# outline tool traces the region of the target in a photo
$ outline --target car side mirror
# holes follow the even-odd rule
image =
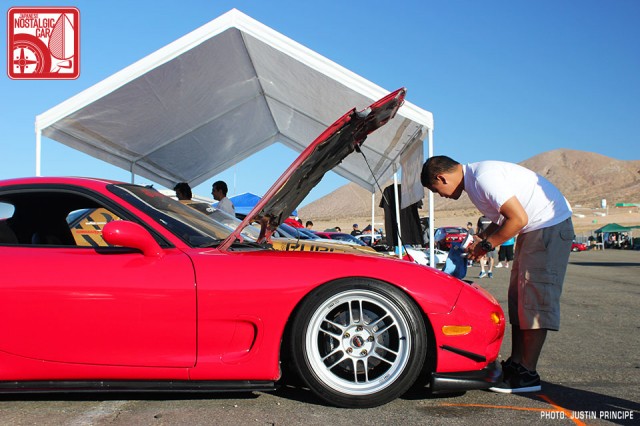
[[[103,238],[108,244],[137,249],[141,251],[146,256],[158,257],[162,255],[162,250],[159,244],[145,228],[138,224],[129,221],[119,220],[107,223],[102,230],[102,234]]]

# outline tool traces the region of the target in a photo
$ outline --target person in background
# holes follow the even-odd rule
[[[175,191],[177,199],[185,204],[189,204],[183,201],[190,201],[192,197],[192,190],[187,182],[180,182],[175,185],[173,189]]]
[[[476,225],[476,234],[480,234],[486,231],[488,228],[492,223],[492,221],[485,215],[484,215],[480,217],[479,218]]]
[[[353,236],[361,235],[362,233],[359,229],[358,224],[353,224],[353,229],[350,234]]]
[[[173,189],[176,193],[176,197],[180,202],[193,208],[203,213],[207,214],[211,214],[214,210],[209,204],[202,202],[192,201],[192,190],[187,182],[181,182],[176,184]]]
[[[306,221],[305,225],[306,229],[307,229],[311,230],[313,227],[313,222],[311,220],[307,220],[309,221]]]
[[[468,222],[466,226],[466,227],[468,234],[472,236],[475,235],[475,234],[472,222]],[[473,266],[473,260],[469,259],[467,261],[467,266]]]
[[[232,202],[227,197],[228,188],[226,183],[223,181],[215,181],[212,186],[212,194],[215,200],[219,201],[218,202],[217,208],[235,217],[235,208]]]
[[[473,229],[473,224],[470,222],[468,222],[466,226],[466,228],[467,232],[471,235],[475,235],[474,228]]]
[[[487,276],[492,279],[493,275],[493,267],[495,263],[495,254],[493,249],[478,259],[481,267],[481,271],[478,278],[483,278]],[[477,234],[480,234],[481,232],[485,232],[492,223],[492,222],[485,214],[478,219],[477,224]],[[487,264],[489,265],[488,273],[484,270]],[[469,260],[473,262],[470,256]]]
[[[493,278],[493,269],[495,262],[495,249],[493,249],[480,258],[479,260],[481,271],[478,277],[480,279],[486,277]],[[487,271],[484,270],[488,266]]]
[[[503,268],[501,267],[509,268],[509,262],[513,261],[514,251],[515,237],[513,237],[501,244],[498,255],[499,263],[494,267],[499,268]],[[504,265],[501,263],[504,262]]]
[[[431,191],[443,197],[457,200],[465,191],[476,208],[493,222],[483,231],[477,230],[477,240],[467,248],[469,256],[476,260],[511,238],[517,237],[508,293],[509,317],[512,328],[512,344],[510,357],[502,362],[503,382],[490,388],[494,392],[507,393],[534,392],[541,390],[540,376],[535,369],[549,330],[558,331],[560,324],[560,298],[574,234],[571,206],[559,190],[545,178],[519,165],[500,161],[484,161],[463,165],[446,156],[433,156],[424,163],[420,182]]]

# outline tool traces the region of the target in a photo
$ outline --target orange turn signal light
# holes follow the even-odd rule
[[[500,324],[500,317],[497,312],[492,312],[490,316],[491,321],[496,325]]]
[[[472,329],[472,327],[467,325],[446,325],[442,327],[442,331],[444,335],[453,336],[465,335],[470,333]]]

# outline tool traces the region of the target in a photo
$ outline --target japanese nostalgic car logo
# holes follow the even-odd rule
[[[79,10],[74,7],[14,7],[9,9],[7,22],[8,28],[7,35],[8,51],[7,72],[10,79],[76,79],[79,75]]]

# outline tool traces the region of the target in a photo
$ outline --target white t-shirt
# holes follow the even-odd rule
[[[218,202],[217,208],[235,217],[235,208],[233,204],[229,198],[225,197]]]
[[[572,213],[570,204],[556,187],[543,177],[517,164],[498,161],[483,161],[463,165],[464,179],[464,187],[470,199],[480,212],[489,218],[493,222],[500,225],[505,219],[499,212],[502,205],[509,199],[515,195],[528,215],[528,223],[519,233],[524,233],[558,224],[570,217]]]

